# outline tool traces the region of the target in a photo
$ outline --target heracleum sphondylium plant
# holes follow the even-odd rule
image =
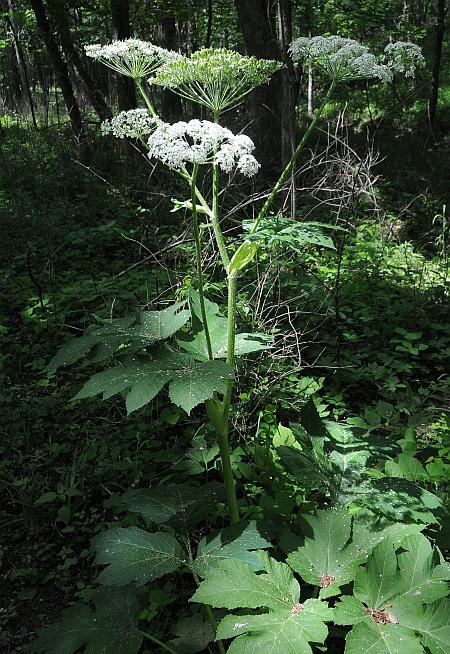
[[[207,624],[198,616],[197,628],[204,636],[191,651],[202,651],[213,638],[233,639],[227,652],[235,654],[311,654],[310,643],[324,643],[328,633],[326,625],[334,616],[325,599],[341,593],[340,584],[349,584],[370,574],[375,560],[373,550],[387,542],[394,553],[408,535],[415,535],[422,527],[392,524],[374,535],[355,524],[344,506],[338,512],[322,511],[311,521],[318,547],[312,559],[309,539],[282,564],[261,551],[271,546],[254,523],[240,524],[228,440],[236,357],[267,348],[271,341],[263,334],[236,334],[236,302],[238,277],[251,262],[270,224],[263,223],[278,193],[319,120],[335,86],[350,80],[375,78],[388,83],[395,72],[411,76],[412,66],[421,62],[414,45],[395,43],[387,49],[382,63],[364,46],[342,37],[315,37],[293,41],[290,51],[294,62],[307,61],[321,69],[331,82],[323,102],[252,224],[246,224],[246,239],[232,248],[225,242],[220,223],[220,175],[236,172],[251,178],[260,169],[250,137],[234,133],[218,124],[220,113],[238,104],[255,87],[266,82],[282,66],[279,62],[259,60],[222,49],[203,49],[188,58],[135,39],[104,46],[87,46],[87,54],[111,68],[134,79],[147,107],[124,112],[102,125],[102,132],[120,138],[137,138],[148,151],[149,160],[161,162],[186,182],[190,198],[174,204],[191,212],[196,257],[197,290],[191,292],[188,306],[181,301],[160,311],[142,311],[139,318],[129,317],[90,327],[83,336],[63,347],[47,366],[51,371],[88,355],[98,363],[114,356],[116,364],[92,376],[76,396],[77,400],[102,393],[105,399],[124,392],[128,414],[148,404],[166,384],[170,400],[188,412],[203,403],[218,440],[231,527],[201,540],[194,555],[189,540],[189,530],[196,528],[223,495],[223,486],[214,482],[199,488],[173,484],[160,489],[138,490],[124,496],[125,506],[160,526],[155,534],[135,527],[112,530],[99,535],[93,542],[98,564],[106,566],[97,581],[105,586],[94,598],[95,610],[87,607],[70,609],[61,621],[38,639],[37,652],[57,652],[67,632],[72,639],[65,651],[70,654],[85,646],[90,651],[113,649],[121,654],[137,654],[144,637],[164,651],[175,654],[180,642],[166,643],[139,629],[138,618],[143,600],[130,584],[140,585],[176,571],[191,571],[199,588],[192,601],[206,605]],[[160,120],[146,93],[142,80],[151,75],[150,83],[166,87],[210,110],[212,119],[183,121],[171,125]],[[205,297],[200,219],[212,227],[228,290],[227,315]],[[376,622],[386,607],[368,606],[369,598],[355,591],[355,596],[362,600],[357,626],[347,642],[353,654],[355,640],[371,619]],[[439,626],[423,641],[433,654],[444,652],[435,646],[444,620],[442,606],[427,608],[421,617],[423,623],[429,611]],[[439,579],[440,588],[449,571],[428,560],[422,579]],[[229,615],[218,625],[211,607],[253,610],[249,615]],[[314,598],[303,600],[295,572],[318,588]],[[210,204],[196,185],[200,167],[211,185]],[[121,619],[112,620],[106,614],[112,605]],[[348,625],[344,601],[339,620]],[[317,232],[312,240],[305,235],[302,242],[317,243]],[[190,623],[181,639],[192,637]],[[333,247],[329,238],[320,241],[321,246]],[[409,644],[415,639],[414,631],[406,638]],[[220,640],[216,643],[221,653],[226,651]],[[184,328],[190,320],[191,337]],[[421,651],[420,641],[414,641],[417,652]],[[116,586],[123,586],[122,594],[117,595]]]

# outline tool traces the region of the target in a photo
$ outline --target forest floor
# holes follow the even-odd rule
[[[88,598],[92,581],[92,558],[88,542],[106,525],[128,520],[120,512],[119,494],[164,475],[176,460],[188,467],[195,459],[196,435],[201,426],[200,414],[187,420],[163,398],[151,409],[126,419],[120,401],[68,403],[86,374],[79,367],[51,376],[43,371],[50,358],[70,333],[76,334],[96,319],[125,313],[163,296],[163,289],[186,286],[191,243],[163,252],[157,264],[152,255],[183,234],[176,214],[168,213],[174,192],[163,173],[147,178],[139,158],[127,158],[117,149],[99,146],[88,169],[74,161],[64,132],[34,132],[21,126],[7,128],[1,144],[0,199],[2,238],[0,245],[0,357],[2,436],[0,443],[0,486],[3,499],[0,511],[0,652],[27,652],[36,629],[55,620],[61,609],[75,599]],[[252,457],[246,447],[256,437],[266,437],[279,421],[295,420],[296,410],[313,394],[320,413],[399,440],[410,426],[416,429],[426,463],[436,463],[435,486],[449,482],[450,349],[449,318],[450,230],[448,224],[450,164],[450,138],[442,137],[437,144],[426,130],[415,129],[413,122],[400,132],[397,125],[384,125],[374,143],[381,153],[377,191],[381,211],[373,218],[363,210],[355,217],[339,263],[336,253],[306,249],[299,265],[282,260],[277,272],[277,298],[300,311],[295,330],[304,338],[301,348],[302,368],[283,356],[296,350],[286,337],[278,357],[271,354],[269,364],[258,357],[257,373],[246,376],[246,389],[235,410],[235,427],[244,434],[242,448],[234,443],[235,474],[247,483],[249,514],[256,515],[261,507],[260,493],[251,473]],[[241,320],[265,326],[262,316],[248,310],[256,282],[250,279],[239,308]],[[211,291],[219,301],[223,289],[211,279]],[[438,218],[447,203],[447,223]],[[357,147],[365,141],[362,133],[354,137]],[[277,323],[282,336],[290,326]],[[188,456],[184,444],[195,440]],[[147,256],[149,261],[131,268]]]

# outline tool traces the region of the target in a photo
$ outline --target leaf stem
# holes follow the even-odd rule
[[[235,368],[235,349],[236,327],[236,276],[232,275],[228,275],[228,294],[227,327],[227,356],[226,361],[231,367]],[[223,403],[223,416],[225,421],[228,422],[231,403],[233,384],[233,379],[227,381],[227,387]]]
[[[157,645],[162,649],[170,654],[177,654],[176,651],[161,641],[157,638],[146,632],[142,630],[138,629],[138,633],[140,634]]]
[[[250,230],[251,234],[255,232],[260,222],[266,215],[272,205],[275,198],[286,180],[294,165],[294,164],[304,148],[311,134],[314,130],[336,85],[335,81],[333,81],[328,89],[324,100],[316,112],[314,117],[304,134],[293,154],[280,176],[266,200]]]
[[[157,117],[157,113],[154,108],[147,95],[144,89],[141,79],[135,79],[135,82],[138,89],[146,105],[147,109],[152,117]]]
[[[212,185],[213,197],[212,224],[217,244],[224,268],[227,270],[230,260],[226,248],[220,226],[219,215],[219,171],[218,164],[213,163],[213,171],[212,169],[213,181]]]
[[[192,207],[193,227],[196,250],[196,258],[198,282],[198,289],[202,322],[206,341],[209,360],[213,360],[213,353],[205,306],[204,295],[204,289],[202,263],[202,256],[201,243],[198,219],[197,207],[196,190],[197,190],[196,183],[198,169],[198,165],[196,164],[193,169],[191,177],[191,199]]]

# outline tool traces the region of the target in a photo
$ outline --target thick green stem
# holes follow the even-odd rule
[[[250,233],[255,233],[260,222],[267,214],[276,196],[281,189],[284,183],[288,177],[297,159],[301,153],[315,128],[335,87],[335,82],[332,82],[329,88],[322,104],[316,112],[314,117],[294,152],[291,158],[287,164],[266,200],[250,230]]]
[[[138,630],[139,633],[147,639],[157,645],[166,652],[170,654],[178,654],[172,648],[165,644],[157,638],[146,632],[141,630]]]
[[[228,299],[227,322],[227,356],[226,361],[234,370],[235,366],[235,349],[236,327],[236,276],[230,275],[228,278]],[[227,383],[227,387],[223,403],[223,412],[224,420],[228,423],[231,401],[233,385],[233,380],[229,380]]]
[[[212,172],[213,176],[213,203],[212,224],[217,244],[224,268],[227,270],[230,260],[226,248],[220,226],[219,215],[219,170],[218,165],[214,163]]]
[[[230,515],[230,520],[231,524],[237,523],[240,519],[234,480],[231,464],[228,434],[229,429],[228,420],[224,419],[222,404],[216,399],[206,401],[206,407],[210,421],[214,428],[218,438],[220,452],[227,504]]]
[[[191,178],[191,199],[192,207],[193,227],[196,250],[196,259],[198,282],[198,289],[202,322],[206,341],[208,356],[209,360],[213,359],[212,345],[207,320],[204,297],[204,289],[202,263],[202,255],[200,233],[198,221],[196,189],[197,191],[196,182],[198,168],[195,164]]]
[[[136,79],[135,81],[138,89],[146,105],[147,109],[152,117],[157,117],[157,114],[144,89],[141,79]]]

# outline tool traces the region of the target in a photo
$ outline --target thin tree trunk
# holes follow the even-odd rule
[[[281,129],[281,73],[276,73],[269,84],[258,87],[252,94],[253,105],[252,110],[252,124],[251,129],[257,146],[258,156],[265,168],[279,168],[281,157],[280,139]],[[274,13],[275,6],[271,0],[234,0],[242,33],[244,38],[247,54],[260,58],[279,59],[280,55],[276,33],[276,17]]]
[[[54,0],[52,4],[52,16],[57,25],[61,43],[68,64],[73,66],[82,81],[87,93],[88,99],[94,110],[102,121],[111,117],[112,113],[99,90],[96,86],[88,71],[86,64],[75,47],[70,30],[67,18],[68,12],[65,2],[58,2]]]
[[[440,81],[441,64],[442,56],[442,51],[445,32],[445,22],[447,11],[446,0],[437,0],[436,30],[435,35],[431,90],[429,102],[429,120],[433,132],[436,126],[438,98]]]
[[[205,43],[205,48],[209,48],[211,44],[212,33],[213,21],[213,0],[208,0],[207,7],[207,25]]]
[[[111,0],[112,36],[114,40],[124,40],[130,38],[131,35],[129,9],[129,0]],[[136,97],[136,92],[133,80],[122,75],[117,74],[118,102],[119,110],[127,110],[135,108],[137,104]]]
[[[75,97],[66,62],[63,60],[49,22],[42,0],[29,0],[36,18],[37,25],[43,37],[47,52],[63,95],[69,117],[76,146],[80,155],[84,154],[88,143],[79,107]]]
[[[6,18],[8,24],[13,37],[14,47],[21,83],[23,93],[27,96],[29,106],[32,118],[33,126],[37,129],[37,124],[34,105],[27,70],[26,64],[15,23],[14,16],[14,8],[12,0],[7,0],[7,5],[9,13]]]

